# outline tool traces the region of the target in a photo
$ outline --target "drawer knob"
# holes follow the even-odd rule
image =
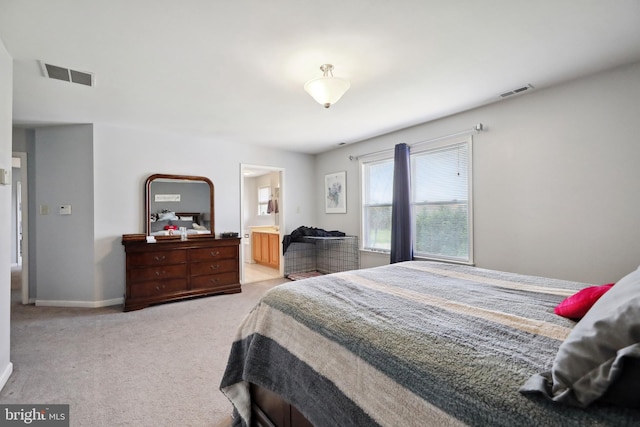
[[[210,268],[213,270],[215,270],[219,268],[219,265],[210,265]]]
[[[162,270],[163,271],[157,271],[155,272],[156,276],[160,276],[166,274],[166,271]]]
[[[155,260],[159,262],[165,261],[166,257],[167,256],[161,255],[163,256],[155,256]]]
[[[216,278],[213,278],[209,280],[211,281],[209,282],[213,283],[217,283],[220,279]]]
[[[210,251],[211,256],[215,256],[214,257],[219,255],[221,253],[218,251]]]

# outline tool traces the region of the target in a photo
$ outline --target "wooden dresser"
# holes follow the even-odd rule
[[[122,243],[126,253],[126,286],[124,311],[138,310],[152,304],[182,299],[195,296],[242,292],[239,280],[239,238],[226,238],[200,237],[182,241],[178,239],[160,239],[155,243],[147,243],[144,235],[123,235]]]

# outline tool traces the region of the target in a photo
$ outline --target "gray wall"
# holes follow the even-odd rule
[[[314,158],[310,155],[239,145],[232,146],[214,141],[146,130],[123,128],[101,125],[38,127],[35,131],[14,129],[17,149],[23,139],[26,143],[29,159],[30,296],[41,305],[65,305],[89,307],[116,304],[122,301],[125,278],[124,252],[121,243],[122,234],[144,232],[144,183],[148,176],[157,173],[206,176],[215,183],[216,231],[227,230],[240,231],[241,217],[239,198],[240,162],[284,168],[291,201],[285,212],[293,228],[302,223],[314,223],[315,209],[313,197],[307,191],[314,183]],[[57,213],[61,204],[72,204],[72,216],[62,216]],[[183,155],[164,155],[176,147],[179,140]],[[49,215],[40,215],[40,205],[49,205]]]
[[[0,390],[4,386],[12,372],[13,367],[10,361],[10,320],[11,286],[10,272],[11,252],[10,238],[0,239]],[[12,95],[13,73],[13,62],[4,45],[0,39],[0,168],[11,171],[12,145]],[[3,224],[2,234],[6,236],[11,230],[10,212],[11,208],[11,192],[14,186],[8,185],[0,185],[0,224]]]
[[[13,152],[22,152],[27,154],[27,178],[28,196],[27,201],[23,200],[23,209],[30,209],[30,207],[35,206],[35,139],[35,129],[12,128],[12,148]],[[23,268],[27,265],[28,273],[30,303],[35,301],[37,277],[36,266],[36,251],[30,248],[35,248],[35,236],[36,218],[35,211],[28,214],[27,234],[29,252],[28,257],[28,264],[23,264]]]
[[[318,156],[315,188],[319,227],[330,229],[339,229],[348,233],[360,233],[360,179],[357,161],[350,161],[348,156],[389,149],[398,143],[414,143],[472,128],[478,122],[483,122],[487,130],[474,136],[473,151],[475,263],[481,267],[595,283],[614,282],[640,265],[640,169],[637,165],[640,158],[640,142],[636,125],[640,116],[640,63],[595,75],[551,88],[540,90],[453,116],[344,147]],[[324,174],[347,170],[347,214],[324,214],[322,210]],[[362,266],[388,264],[388,256],[362,253]]]
[[[240,193],[240,163],[285,168],[283,220],[286,234],[302,224],[360,234],[359,165],[347,157],[388,148],[399,142],[411,143],[434,138],[484,123],[487,131],[474,136],[475,262],[482,267],[598,283],[613,282],[636,267],[640,258],[637,184],[640,180],[640,169],[635,167],[640,151],[635,125],[640,109],[640,63],[504,101],[495,104],[314,156],[183,135],[103,125],[73,126],[39,129],[33,142],[35,158],[29,161],[30,174],[36,169],[36,203],[30,203],[30,219],[36,218],[30,256],[39,268],[30,278],[37,283],[37,298],[42,301],[83,302],[88,306],[120,302],[124,289],[124,252],[120,243],[122,233],[138,233],[144,230],[143,200],[145,179],[154,172],[208,176],[215,183],[216,230],[241,230]],[[347,170],[347,214],[325,214],[323,200],[324,174]],[[362,254],[364,267],[389,262],[386,256]],[[73,215],[69,218],[57,216],[58,204],[73,204]],[[48,219],[37,213],[38,205],[46,203],[51,209]],[[180,146],[180,155],[171,151]]]
[[[157,173],[206,176],[213,182],[215,187],[215,229],[217,233],[224,231],[240,231],[243,224],[240,204],[241,163],[268,167],[285,169],[284,182],[287,204],[281,211],[285,225],[283,230],[290,231],[300,224],[315,223],[316,210],[314,197],[309,191],[315,179],[314,156],[249,145],[233,144],[223,141],[142,129],[132,129],[98,124],[94,124],[93,169],[95,202],[94,257],[96,300],[109,303],[123,297],[125,277],[125,258],[121,240],[122,234],[144,232],[144,182],[149,175]]]
[[[63,304],[72,305],[94,300],[94,282],[93,253],[94,249],[93,156],[93,125],[76,125],[74,126],[59,126],[36,129],[35,135],[36,141],[35,147],[38,164],[36,171],[35,203],[30,212],[35,213],[36,223],[36,240],[35,249],[37,261],[37,280],[36,304]],[[72,205],[72,215],[59,215],[59,208],[63,205]],[[40,210],[40,206],[48,206],[49,214],[43,214]]]
[[[13,172],[12,183],[13,187],[12,192],[12,205],[11,209],[12,221],[12,245],[11,249],[12,253],[12,264],[17,262],[18,243],[15,231],[17,227],[16,208],[17,198],[16,183],[21,180],[21,170],[17,168],[13,168]],[[23,129],[13,129],[12,136],[12,152],[18,152],[27,153],[27,132]],[[27,200],[22,205],[28,206]]]

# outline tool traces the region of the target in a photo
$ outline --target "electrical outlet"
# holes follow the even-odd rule
[[[71,215],[71,205],[63,205],[59,207],[59,214],[62,215]]]

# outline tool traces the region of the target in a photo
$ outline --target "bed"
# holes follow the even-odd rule
[[[202,214],[199,212],[183,212],[164,211],[150,214],[150,220],[149,224],[150,230],[149,235],[156,236],[178,236],[180,227],[185,227],[187,235],[191,236],[196,235],[210,235],[211,231],[202,225]]]
[[[626,276],[598,300],[579,323],[553,313],[560,302],[591,285],[436,262],[411,261],[374,268],[341,272],[280,285],[267,293],[239,326],[220,388],[234,405],[234,425],[320,426],[456,426],[460,425],[493,426],[613,426],[638,425],[640,414],[636,403],[621,403],[605,388],[596,401],[581,401],[577,387],[559,385],[556,376],[570,377],[563,368],[599,362],[589,355],[589,349],[577,348],[587,361],[559,360],[561,353],[574,350],[569,344],[586,345],[590,342],[578,334],[589,334],[588,326],[603,324],[598,306],[609,312],[616,301],[636,300],[640,282],[640,270],[633,273],[636,286],[625,284]],[[640,325],[631,325],[628,337],[632,349],[609,365],[609,384],[618,384],[617,395],[638,394],[639,371],[624,372],[622,362],[633,368],[640,332]],[[603,332],[614,336],[621,327],[619,322]],[[593,371],[606,370],[603,364],[584,368]],[[638,316],[638,306],[631,308],[633,323]],[[602,389],[603,378],[597,377],[596,385]]]

